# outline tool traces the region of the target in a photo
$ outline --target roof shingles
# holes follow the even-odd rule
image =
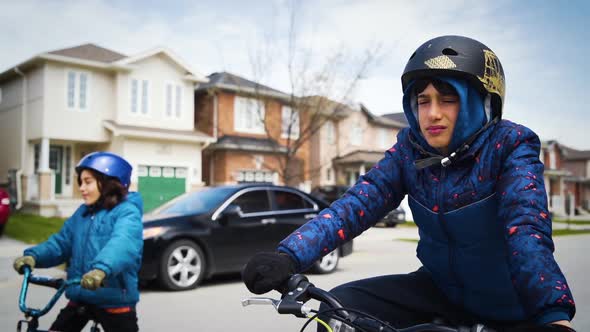
[[[106,63],[110,63],[127,57],[127,56],[111,50],[98,46],[94,44],[85,44],[79,46],[63,49],[49,52],[47,53],[51,54],[81,59]]]

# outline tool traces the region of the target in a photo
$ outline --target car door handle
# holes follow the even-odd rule
[[[311,219],[317,216],[317,214],[313,213],[309,213],[311,214],[305,214],[304,217],[306,219]]]
[[[267,219],[262,219],[261,222],[263,224],[274,224],[276,223],[276,219],[274,218],[265,218]]]

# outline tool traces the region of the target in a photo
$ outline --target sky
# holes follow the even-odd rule
[[[590,48],[586,33],[590,20],[590,2],[582,0],[464,1],[323,0],[307,1],[270,0],[232,1],[227,0],[175,1],[110,1],[0,0],[0,70],[4,71],[41,53],[88,43],[92,43],[131,56],[160,46],[170,49],[198,73],[208,75],[214,72],[227,71],[265,84],[288,93],[322,92],[334,98],[363,104],[374,114],[401,112],[401,75],[409,57],[417,47],[427,40],[442,35],[463,35],[479,40],[494,51],[502,63],[506,78],[506,98],[504,106],[504,118],[523,124],[534,130],[542,140],[556,140],[572,148],[590,150],[590,115],[587,99]],[[335,82],[325,91],[317,82]],[[290,77],[306,77],[293,82]],[[359,80],[352,79],[360,72]],[[362,65],[369,58],[368,67]],[[329,74],[317,76],[320,71]]]

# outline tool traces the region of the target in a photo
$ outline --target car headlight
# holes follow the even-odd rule
[[[166,231],[166,227],[151,227],[143,230],[143,238],[144,240],[150,238],[159,236],[165,232]]]
[[[10,200],[8,198],[4,198],[0,201],[0,205],[10,205]]]

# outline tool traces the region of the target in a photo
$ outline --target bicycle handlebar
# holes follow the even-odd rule
[[[42,276],[36,276],[31,274],[31,268],[26,265],[23,268],[23,281],[19,298],[19,308],[26,316],[35,317],[37,318],[46,314],[55,304],[67,287],[77,284],[80,284],[80,279],[78,278],[67,280]],[[29,285],[30,283],[49,287],[57,289],[57,291],[43,309],[36,309],[27,307],[25,303]]]
[[[288,280],[283,288],[281,301],[265,297],[254,297],[242,300],[242,305],[246,306],[254,304],[270,304],[276,309],[279,314],[292,314],[298,317],[307,318],[313,310],[304,304],[311,299],[324,303],[334,309],[343,309],[337,310],[334,313],[344,319],[352,318],[351,314],[346,311],[343,306],[335,296],[324,290],[316,287],[304,276],[299,274],[295,274]],[[469,327],[460,327],[456,328],[435,324],[427,323],[429,324],[421,324],[401,329],[391,329],[387,328],[382,331],[401,332],[418,332],[422,331],[435,332],[494,332],[496,331],[479,324]]]

